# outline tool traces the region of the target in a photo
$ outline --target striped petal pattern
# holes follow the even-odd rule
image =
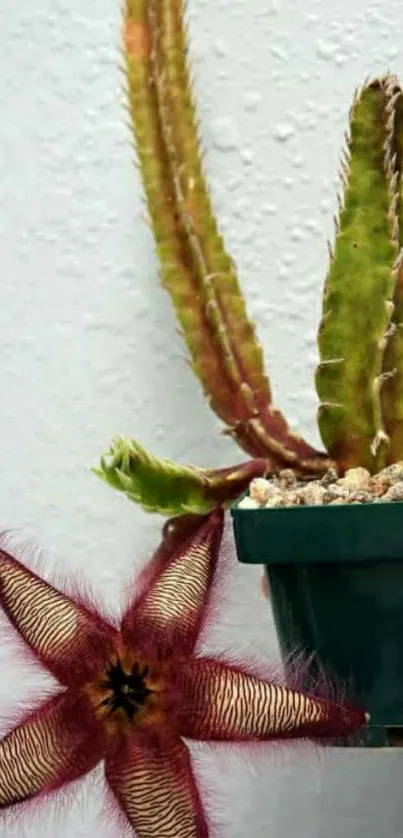
[[[4,738],[0,744],[0,809],[59,787],[68,781],[76,779],[92,769],[103,755],[102,737],[96,724],[85,705],[65,694],[53,698],[30,715]]]
[[[137,644],[140,638],[145,638],[149,642],[158,642],[158,647],[165,652],[175,652],[176,655],[189,654],[193,651],[202,623],[211,588],[218,559],[223,529],[223,511],[219,510],[214,512],[200,524],[191,537],[183,542],[181,546],[175,550],[165,568],[160,569],[160,573],[153,579],[142,595],[129,610],[123,620],[122,633]]]
[[[106,759],[106,774],[108,781],[136,834],[136,838],[208,838],[208,829],[193,774],[189,752],[185,744],[179,740],[173,740],[163,746],[160,742],[148,743],[137,737],[123,743],[113,756]]]
[[[86,609],[58,591],[5,552],[0,550],[0,604],[11,622],[37,657],[55,676],[59,681],[67,686],[83,681],[89,677],[96,668],[100,656],[104,657],[110,648],[109,628],[101,619],[90,614]]]
[[[200,658],[187,662],[181,673],[180,682],[182,697],[181,720],[181,734],[186,737],[202,740],[262,740],[314,736],[335,737],[353,732],[365,723],[365,714],[361,711],[347,708],[287,687],[262,680],[241,670],[208,658]]]

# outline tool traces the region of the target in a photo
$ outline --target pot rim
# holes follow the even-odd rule
[[[247,493],[246,491],[230,508],[239,562],[252,564],[305,563],[326,564],[344,562],[366,562],[403,561],[403,501],[379,501],[375,503],[307,506],[298,506],[279,508],[241,509],[238,504]]]

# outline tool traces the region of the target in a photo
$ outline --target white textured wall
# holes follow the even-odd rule
[[[117,608],[121,589],[158,539],[158,524],[98,482],[87,470],[115,433],[135,435],[157,453],[199,463],[224,465],[240,456],[230,442],[217,435],[218,426],[185,364],[168,299],[158,286],[151,237],[144,220],[139,180],[131,160],[118,67],[119,1],[43,0],[27,4],[3,0],[0,9],[0,446],[1,528],[16,527],[42,545],[50,563],[62,564],[66,574],[85,573],[108,604]],[[316,442],[313,373],[316,361],[315,335],[326,263],[326,237],[331,236],[338,162],[349,105],[355,86],[368,76],[390,67],[403,74],[402,32],[403,10],[401,3],[360,0],[189,0],[193,61],[209,172],[218,216],[240,270],[251,313],[256,318],[279,404],[308,436]],[[202,769],[211,782],[224,837],[282,838],[295,832],[301,838],[394,838],[402,832],[401,754],[336,753],[321,758],[298,752],[261,760],[254,770],[231,757],[231,772],[219,773],[220,761],[211,751],[202,755]],[[215,633],[216,644],[240,646],[247,640],[276,660],[276,645],[266,606],[260,599],[257,568],[234,568],[223,620]],[[88,779],[77,785],[77,804],[56,814],[49,805],[26,824],[26,838],[112,837],[115,828],[100,815],[102,790]],[[31,674],[16,666],[12,654],[2,651],[0,682],[8,706],[34,690]],[[0,826],[0,837],[19,838],[23,832]]]

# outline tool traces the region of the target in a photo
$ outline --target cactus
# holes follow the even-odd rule
[[[401,98],[400,88],[391,76],[367,85],[356,97],[350,112],[350,135],[347,140],[347,151],[343,163],[344,194],[341,200],[336,241],[324,292],[323,317],[319,332],[320,363],[316,375],[317,391],[320,399],[319,424],[322,438],[329,452],[343,469],[360,465],[375,473],[384,467],[388,459],[388,451],[394,436],[394,422],[390,421],[398,403],[397,395],[387,397],[388,407],[384,403],[385,383],[394,377],[398,368],[398,343],[394,341],[394,349],[386,353],[388,342],[399,327],[394,322],[394,293],[398,283],[399,221],[398,215],[400,180],[397,127],[403,128],[396,119],[396,104]]]
[[[108,454],[102,457],[100,467],[93,469],[94,473],[114,488],[125,493],[128,498],[140,504],[145,511],[157,512],[167,516],[175,516],[179,508],[184,513],[190,515],[208,514],[216,507],[234,500],[253,477],[264,476],[267,472],[267,461],[263,459],[254,459],[229,469],[221,469],[211,470],[178,465],[169,460],[160,460],[154,457],[136,442],[119,438],[114,441]]]
[[[191,87],[183,0],[125,0],[123,32],[128,101],[137,154],[159,261],[162,282],[171,297],[193,369],[210,404],[230,435],[252,458],[249,464],[217,471],[181,466],[149,456],[136,442],[119,443],[96,471],[103,479],[148,509],[172,515],[191,512],[203,514],[217,503],[226,504],[256,475],[291,468],[308,479],[334,466],[340,474],[355,466],[365,466],[373,473],[403,457],[403,237],[403,92],[396,77],[390,75],[365,84],[354,98],[341,173],[343,191],[323,301],[323,314],[318,337],[320,361],[315,378],[319,399],[318,426],[326,451],[320,453],[290,429],[284,415],[274,407],[269,379],[264,370],[263,354],[247,312],[233,260],[227,253],[214,216],[202,164],[194,99]]]

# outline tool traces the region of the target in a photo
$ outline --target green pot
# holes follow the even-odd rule
[[[403,502],[372,504],[261,509],[251,510],[233,506],[231,511],[238,557],[242,563],[264,564],[269,579],[271,603],[281,651],[284,659],[298,649],[312,656],[311,675],[319,667],[347,688],[349,696],[370,711],[371,722],[364,736],[364,744],[373,747],[403,744]]]

